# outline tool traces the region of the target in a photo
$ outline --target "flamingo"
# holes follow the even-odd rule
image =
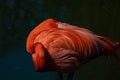
[[[119,43],[119,42],[114,41],[109,38],[97,35],[91,31],[87,29],[80,27],[75,26],[70,24],[58,21],[57,20],[52,18],[48,18],[33,29],[30,33],[27,38],[26,45],[26,51],[32,55],[32,59],[34,64],[35,70],[39,72],[56,71],[58,72],[60,79],[61,80],[65,79],[63,77],[64,72],[65,73],[69,73],[68,74],[67,80],[72,80],[75,71],[78,70],[81,65],[96,58],[100,56],[106,56],[113,55],[117,61],[120,66],[120,60],[116,52],[120,44]]]

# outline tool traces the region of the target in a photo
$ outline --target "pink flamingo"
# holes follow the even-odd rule
[[[60,79],[63,80],[63,74],[64,72],[68,73],[68,77],[67,80],[72,80],[74,72],[80,67],[80,65],[100,56],[106,55],[105,56],[113,55],[117,61],[120,66],[120,60],[116,52],[117,49],[119,45],[119,42],[115,42],[108,38],[101,36],[99,36],[95,34],[91,31],[87,29],[71,25],[67,23],[63,23],[51,18],[44,21],[32,30],[29,35],[26,42],[26,46],[27,52],[31,54],[34,64],[35,68],[38,72],[51,71],[55,71],[59,72]]]

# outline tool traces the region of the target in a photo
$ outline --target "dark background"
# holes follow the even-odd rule
[[[0,80],[12,80],[10,79],[17,80],[58,80],[58,77],[56,72],[37,73],[34,69],[33,62],[32,64],[31,56],[26,52],[25,47],[26,40],[27,36],[32,29],[42,21],[49,17],[57,19],[57,20],[65,22],[82,27],[89,29],[99,35],[103,35],[109,37],[114,40],[116,41],[120,41],[120,0],[0,0]],[[76,73],[74,77],[74,80],[120,80],[120,69],[117,64],[114,58],[115,57],[109,56],[111,57],[100,57],[88,63],[83,65]],[[120,54],[120,48],[117,53]]]

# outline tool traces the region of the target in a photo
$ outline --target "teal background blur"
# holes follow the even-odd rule
[[[32,29],[42,21],[46,19],[47,18],[54,18],[60,21],[66,22],[75,25],[89,29],[95,33],[99,35],[103,35],[109,37],[114,40],[116,41],[120,41],[120,0],[0,0],[0,80],[52,80],[58,80],[59,77],[58,77],[56,72],[53,72],[39,73],[34,70],[34,67],[32,62],[31,57],[26,51],[25,48],[25,44],[27,36]],[[88,63],[81,66],[81,67],[76,73],[74,77],[74,80],[120,80],[120,69],[117,64],[117,63],[114,58],[115,57],[109,56],[111,57],[100,57],[96,59],[95,59]],[[118,53],[120,56],[120,50],[119,48]]]

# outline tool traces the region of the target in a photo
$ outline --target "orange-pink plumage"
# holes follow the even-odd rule
[[[119,59],[116,53],[116,49],[118,48],[119,44],[119,42],[115,42],[108,38],[101,36],[99,36],[95,34],[91,31],[87,29],[83,28],[82,28],[65,23],[59,22],[57,20],[51,19],[47,19],[40,24],[31,31],[27,39],[26,46],[27,52],[31,54],[33,59],[34,64],[37,71],[57,71],[61,73],[64,72],[72,73],[79,68],[81,64],[85,63],[90,60],[103,55],[114,55],[119,63]],[[69,80],[70,80],[69,76],[68,79]],[[68,75],[71,76],[71,74]],[[61,78],[62,80],[62,75]]]

